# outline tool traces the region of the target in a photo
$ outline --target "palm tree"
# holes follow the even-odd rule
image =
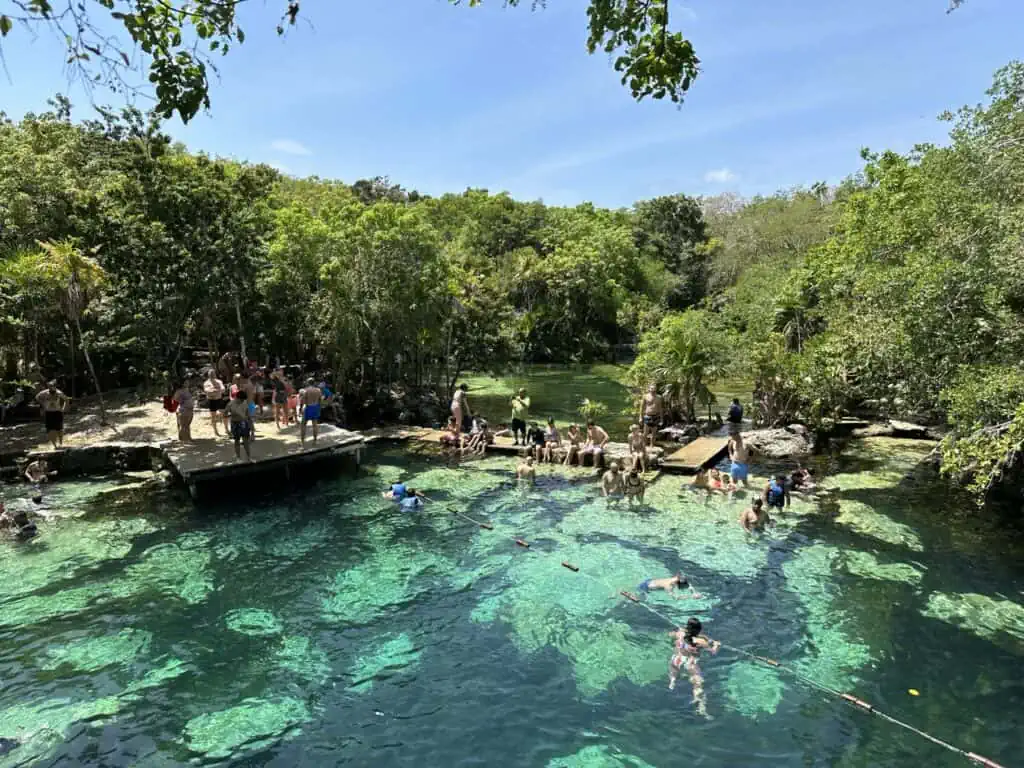
[[[105,272],[95,259],[82,253],[73,239],[66,239],[56,242],[39,242],[40,250],[19,253],[5,271],[21,284],[41,287],[59,306],[66,322],[73,328],[78,337],[84,357],[98,395],[101,420],[102,425],[108,424],[100,384],[89,353],[87,340],[82,331],[81,322],[89,302],[96,294],[106,280]]]
[[[696,421],[696,407],[698,402],[710,406],[715,398],[708,385],[721,375],[725,350],[716,330],[711,327],[705,312],[698,310],[691,310],[684,313],[671,315],[663,320],[657,332],[656,348],[649,351],[651,358],[649,369],[654,380],[667,383],[665,394],[670,401],[679,402],[688,421]]]

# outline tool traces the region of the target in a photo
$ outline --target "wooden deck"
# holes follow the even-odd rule
[[[361,434],[325,424],[321,425],[318,440],[313,442],[310,427],[305,443],[301,443],[298,425],[292,425],[278,433],[273,424],[257,423],[257,439],[250,444],[251,461],[246,461],[244,448],[240,460],[235,458],[233,442],[227,438],[203,439],[187,444],[172,442],[161,445],[167,458],[195,496],[197,483],[241,475],[274,467],[287,471],[293,465],[344,454],[354,453],[358,464],[365,441]]]
[[[726,451],[729,437],[723,436],[705,436],[699,438],[668,455],[661,464],[662,470],[686,473],[693,473],[722,457]]]

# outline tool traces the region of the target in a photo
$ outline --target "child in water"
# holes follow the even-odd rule
[[[671,633],[675,641],[675,652],[671,660],[669,674],[669,690],[674,689],[680,669],[686,668],[693,690],[693,701],[696,705],[697,712],[703,717],[708,718],[703,688],[703,676],[698,663],[698,659],[701,649],[707,649],[713,654],[719,650],[720,643],[701,635],[702,623],[692,616],[687,622],[685,629],[681,628]]]

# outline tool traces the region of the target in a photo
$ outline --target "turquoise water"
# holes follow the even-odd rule
[[[646,578],[684,570],[703,597],[679,602],[653,595],[648,604],[678,621],[697,614],[710,636],[751,652],[771,656],[832,687],[848,690],[902,719],[1009,766],[1020,761],[1024,644],[1020,540],[958,507],[928,475],[915,468],[927,448],[877,439],[856,447],[834,463],[828,483],[841,489],[834,504],[800,499],[770,535],[749,537],[735,523],[745,500],[708,499],[681,489],[681,479],[664,476],[649,489],[645,508],[610,507],[598,497],[591,472],[542,469],[535,487],[516,487],[511,459],[491,458],[457,467],[394,446],[374,449],[359,476],[331,479],[284,497],[195,508],[178,492],[118,491],[113,483],[67,482],[52,487],[48,502],[60,515],[29,545],[0,544],[0,736],[21,742],[0,765],[170,766],[174,765],[319,766],[343,765],[662,766],[843,766],[968,765],[961,758],[727,650],[702,660],[710,721],[695,713],[685,676],[674,692],[666,688],[671,626],[643,607],[612,596]],[[433,500],[420,515],[402,514],[378,492],[399,477],[427,490]],[[491,522],[493,530],[479,529],[452,512]],[[577,575],[560,566],[563,559],[581,567]]]

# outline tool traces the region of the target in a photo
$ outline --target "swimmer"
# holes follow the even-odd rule
[[[399,508],[404,512],[410,512],[415,511],[424,506],[424,496],[423,492],[413,488],[407,488],[405,496],[399,500]]]
[[[766,485],[763,491],[763,501],[769,508],[773,507],[782,510],[790,505],[791,500],[785,476],[783,475],[778,475]]]
[[[723,486],[721,473],[716,469],[710,469],[708,480],[708,487],[713,490],[721,490]]]
[[[816,486],[813,476],[815,472],[811,469],[799,466],[791,475],[791,486],[794,491],[800,491],[809,492],[815,490]]]
[[[636,502],[643,503],[645,491],[645,482],[634,466],[625,478],[624,483],[624,491],[630,505]]]
[[[391,485],[390,489],[382,493],[383,498],[398,501],[400,501],[408,495],[408,490],[404,483],[399,482]]]
[[[700,594],[695,592],[685,576],[681,572],[677,572],[676,574],[670,577],[657,579],[647,579],[639,584],[636,588],[636,591],[641,594],[646,594],[652,591],[661,590],[665,591],[676,600],[685,599],[689,597],[699,598]],[[676,594],[678,590],[682,590],[684,588],[690,588],[690,595],[682,595]]]
[[[686,627],[678,629],[670,634],[675,639],[675,652],[671,659],[669,673],[669,689],[673,691],[680,670],[684,668],[689,676],[693,691],[693,698],[698,714],[709,719],[703,688],[703,677],[698,661],[700,651],[705,648],[715,655],[721,644],[702,635],[702,624],[698,619],[691,617],[687,622]]]
[[[756,498],[752,503],[751,507],[745,510],[741,515],[739,521],[742,527],[749,532],[762,532],[766,525],[774,525],[774,521],[768,516],[761,498]]]
[[[608,469],[602,477],[601,484],[602,495],[605,497],[616,496],[621,496],[625,490],[623,478],[619,466],[617,462],[612,462]]]
[[[24,474],[25,478],[32,484],[37,486],[48,481],[49,477],[56,475],[56,472],[50,472],[48,464],[45,459],[39,459],[30,463],[26,468]]]
[[[535,481],[536,471],[534,464],[534,460],[533,456],[527,456],[518,466],[516,470],[517,479],[522,480],[528,480],[531,482]]]

